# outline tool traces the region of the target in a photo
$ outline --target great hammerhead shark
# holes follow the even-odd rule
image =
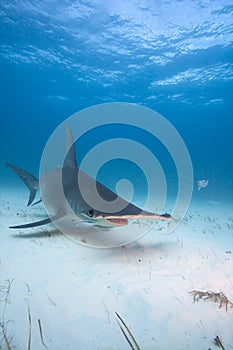
[[[70,128],[67,125],[67,153],[63,165],[56,169],[45,173],[39,180],[31,174],[25,170],[9,163],[6,163],[23,181],[30,190],[28,205],[32,205],[38,190],[42,192],[42,199],[34,203],[35,204],[42,201],[49,216],[45,219],[40,221],[9,227],[17,229],[34,227],[44,225],[62,219],[73,219],[87,222],[99,227],[114,227],[128,225],[128,220],[139,219],[166,220],[171,220],[171,215],[166,213],[161,215],[148,211],[142,209],[120,197],[101,183],[95,180],[80,169],[77,164],[76,155],[73,138]],[[97,189],[101,198],[109,203],[108,211],[98,210],[98,203],[99,199],[95,198],[94,191]],[[83,193],[91,198],[91,205],[84,200]],[[110,204],[117,200],[120,210],[117,210]],[[79,186],[78,178],[83,179],[81,180],[82,190]]]

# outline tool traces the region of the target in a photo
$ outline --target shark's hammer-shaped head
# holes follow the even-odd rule
[[[78,167],[73,137],[69,126],[66,127],[67,139],[67,150],[64,162],[61,167],[44,174],[39,181],[32,175],[23,169],[12,165],[8,163],[7,164],[25,183],[30,191],[30,197],[29,204],[33,203],[36,192],[40,188],[43,203],[47,211],[49,218],[36,222],[14,226],[10,228],[26,228],[39,226],[62,219],[76,219],[99,227],[108,228],[128,225],[129,220],[136,220],[140,219],[151,220],[171,220],[170,214],[158,214],[144,210],[122,198],[102,184],[85,173]],[[104,208],[99,205],[102,199],[105,204]]]
[[[88,220],[94,224],[99,226],[108,227],[123,226],[128,224],[129,220],[147,219],[150,220],[161,220],[170,221],[172,218],[170,214],[163,214],[159,215],[151,212],[142,210],[136,206],[130,203],[122,210],[118,212],[111,213],[107,213],[103,212],[93,209],[91,209],[82,213]]]
[[[128,225],[129,220],[147,219],[152,220],[170,220],[171,216],[168,214],[159,215],[142,209],[122,198],[105,186],[85,173],[78,167],[75,152],[74,143],[70,128],[67,127],[68,140],[67,149],[67,153],[63,167],[63,187],[66,198],[70,206],[77,216],[83,220],[99,227],[116,227]]]
[[[73,137],[69,126],[67,126],[67,153],[63,168],[63,173],[65,170],[68,178],[64,176],[63,186],[64,188],[68,187],[76,191],[75,197],[76,199],[74,203],[71,207],[76,209],[75,210],[76,215],[84,217],[86,221],[98,226],[107,227],[114,227],[127,225],[130,220],[144,219],[163,220],[171,221],[171,216],[168,214],[163,214],[161,215],[144,210],[136,206],[122,198],[101,183],[87,175],[78,168]],[[99,202],[103,200],[105,203],[105,210],[100,210]],[[66,196],[69,203],[72,196],[68,195]],[[68,185],[67,182],[67,178],[69,179]],[[77,184],[77,177],[78,179],[78,187]],[[78,176],[73,175],[77,173]]]

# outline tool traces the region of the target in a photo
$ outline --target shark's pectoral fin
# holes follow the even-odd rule
[[[39,221],[26,224],[19,225],[13,226],[9,226],[9,228],[14,229],[28,228],[40,226],[45,225],[51,222],[52,221],[51,218],[46,218],[48,219],[41,220]]]
[[[15,229],[30,228],[40,226],[42,226],[55,221],[60,219],[64,217],[64,215],[58,214],[59,215],[55,215],[52,217],[51,218],[49,217],[43,220],[38,221],[30,223],[20,225],[12,226],[11,226],[8,228]]]

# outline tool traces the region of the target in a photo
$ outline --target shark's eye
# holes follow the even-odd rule
[[[89,217],[93,217],[94,215],[94,211],[95,210],[92,209],[88,210],[87,214]]]

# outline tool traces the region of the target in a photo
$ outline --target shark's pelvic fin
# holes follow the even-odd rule
[[[27,205],[29,206],[33,201],[39,188],[39,180],[37,179],[31,174],[25,170],[9,163],[6,163],[6,166],[12,169],[23,181],[28,188],[30,192],[28,203]]]
[[[42,198],[40,198],[40,199],[32,204],[32,206],[33,206],[41,202],[42,202]]]

